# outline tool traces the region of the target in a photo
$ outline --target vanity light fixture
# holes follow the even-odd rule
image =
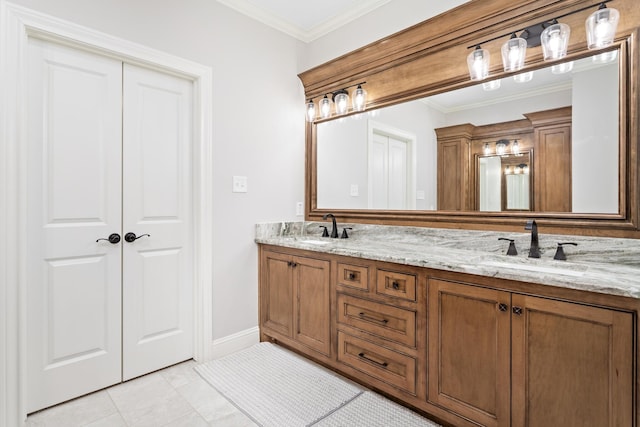
[[[555,19],[551,26],[545,28],[540,37],[543,53],[544,61],[553,61],[564,58],[566,55],[569,41],[570,31],[569,25],[563,23],[559,23]]]
[[[587,45],[588,49],[593,50],[600,49],[609,46],[613,43],[619,19],[619,12],[615,9],[606,7],[606,2],[601,2],[597,11],[592,13],[587,19],[585,24],[587,36]]]
[[[338,115],[342,115],[347,113],[349,105],[349,97],[348,93],[345,88],[340,90],[333,93],[333,99],[335,107],[336,113]]]
[[[471,81],[483,80],[489,76],[489,51],[481,48],[482,44],[497,40],[506,36],[510,36],[509,40],[501,46],[504,71],[509,72],[519,71],[523,68],[527,47],[534,47],[542,45],[543,56],[545,61],[556,61],[566,57],[571,30],[569,25],[557,22],[562,18],[598,6],[598,10],[590,15],[585,22],[586,27],[588,48],[592,50],[605,48],[613,44],[619,18],[619,12],[615,9],[605,7],[607,3],[614,0],[604,0],[529,27],[498,36],[467,47],[475,49],[466,57]],[[565,65],[556,67],[553,72],[558,74],[572,70],[572,62]],[[531,80],[533,74],[525,73],[513,77],[518,82],[525,82]],[[482,85],[485,90],[495,89],[495,87]]]
[[[515,31],[509,40],[503,44],[501,49],[504,71],[507,72],[518,71],[523,68],[526,54],[527,45],[527,41],[523,38],[516,36]]]
[[[329,118],[331,114],[331,100],[327,97],[329,96],[325,95],[320,102],[320,114],[322,118]]]
[[[486,82],[482,82],[482,87],[484,91],[492,91],[500,88],[501,86],[501,81],[500,79],[496,79]]]
[[[486,142],[483,147],[483,152],[485,156],[487,156],[491,154],[491,150],[490,145],[488,142]]]
[[[563,74],[572,71],[574,63],[573,61],[569,61],[567,62],[560,63],[552,66],[551,69],[552,74]]]
[[[482,49],[480,45],[476,45],[474,50],[467,56],[467,63],[470,75],[471,80],[482,80],[486,78],[489,73],[490,59],[490,54],[488,50]]]
[[[306,112],[306,116],[307,122],[312,122],[314,121],[316,116],[315,105],[312,99],[311,99],[307,101]]]
[[[366,91],[362,88],[362,84],[358,84],[356,90],[355,90],[352,98],[353,106],[353,110],[360,112],[365,110],[366,104]]]
[[[505,155],[506,153],[507,146],[508,146],[510,142],[506,139],[502,139],[496,142],[496,154],[500,156]]]
[[[513,76],[514,81],[518,83],[525,83],[531,81],[533,77],[534,72],[532,71],[528,71],[530,72],[526,72],[518,74]]]
[[[319,102],[318,106],[320,119],[326,119],[331,117],[333,107],[336,115],[343,115],[348,113],[350,105],[349,100],[349,93],[347,89],[352,87],[356,87],[353,96],[352,111],[360,112],[365,110],[366,106],[366,91],[361,87],[367,82],[361,82],[354,85],[350,86],[331,92],[326,93]],[[313,122],[316,118],[316,107],[313,99],[309,99],[306,104],[306,121]]]
[[[521,154],[520,153],[520,149],[519,144],[517,140],[514,140],[511,149],[512,154],[517,155]]]

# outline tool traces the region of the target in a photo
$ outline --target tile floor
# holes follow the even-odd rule
[[[31,415],[27,420],[27,427],[148,427],[205,427],[209,426],[224,427],[255,427],[254,423],[208,384],[192,369],[196,362],[188,361],[119,385],[91,394]]]

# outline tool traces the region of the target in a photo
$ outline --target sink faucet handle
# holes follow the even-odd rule
[[[329,237],[329,232],[328,234],[327,226],[321,226],[323,225],[319,226],[319,228],[323,228],[322,236],[320,237]]]
[[[498,240],[510,241],[509,246],[506,255],[513,256],[517,255],[518,254],[517,251],[515,244],[515,240],[514,239],[502,238],[498,238]]]
[[[347,230],[352,230],[352,227],[344,227],[342,233],[340,237],[341,239],[345,239],[349,237],[347,233]]]
[[[576,246],[579,244],[572,242],[565,242],[563,243],[558,243],[557,249],[555,254],[554,257],[555,260],[567,260],[566,255],[564,252],[563,246],[566,245],[571,245]]]

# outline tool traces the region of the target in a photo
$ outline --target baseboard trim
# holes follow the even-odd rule
[[[213,359],[217,359],[249,347],[259,342],[259,327],[256,326],[222,338],[214,340],[211,344],[210,352],[209,353]]]

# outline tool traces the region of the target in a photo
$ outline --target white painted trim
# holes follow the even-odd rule
[[[367,148],[368,158],[367,162],[368,186],[368,207],[372,209],[373,189],[371,183],[373,178],[372,173],[373,168],[371,167],[372,159],[372,148],[374,141],[374,133],[391,137],[407,142],[408,150],[407,169],[406,173],[407,183],[407,204],[406,209],[416,209],[416,177],[417,161],[416,157],[417,145],[417,135],[399,128],[394,127],[387,124],[369,119],[367,126]]]
[[[211,347],[212,358],[217,359],[244,349],[253,345],[259,343],[259,329],[257,326],[213,341]]]
[[[266,7],[262,7],[256,4],[256,2],[248,0],[216,0],[220,3],[262,23],[304,42],[308,43],[321,37],[390,2],[392,0],[361,0],[354,2],[349,6],[341,6],[343,10],[337,10],[335,15],[328,18],[318,23],[310,28],[305,28],[295,22],[289,21],[271,11]]]
[[[0,343],[0,427],[13,427],[22,425],[26,417],[26,343],[25,248],[20,237],[25,235],[26,191],[24,187],[26,175],[26,95],[25,85],[26,51],[29,37],[40,38],[88,50],[126,62],[174,74],[192,80],[194,85],[194,235],[195,286],[194,299],[194,359],[207,360],[212,357],[212,266],[213,252],[212,223],[213,219],[212,192],[212,73],[211,68],[43,14],[0,0],[0,117]]]

